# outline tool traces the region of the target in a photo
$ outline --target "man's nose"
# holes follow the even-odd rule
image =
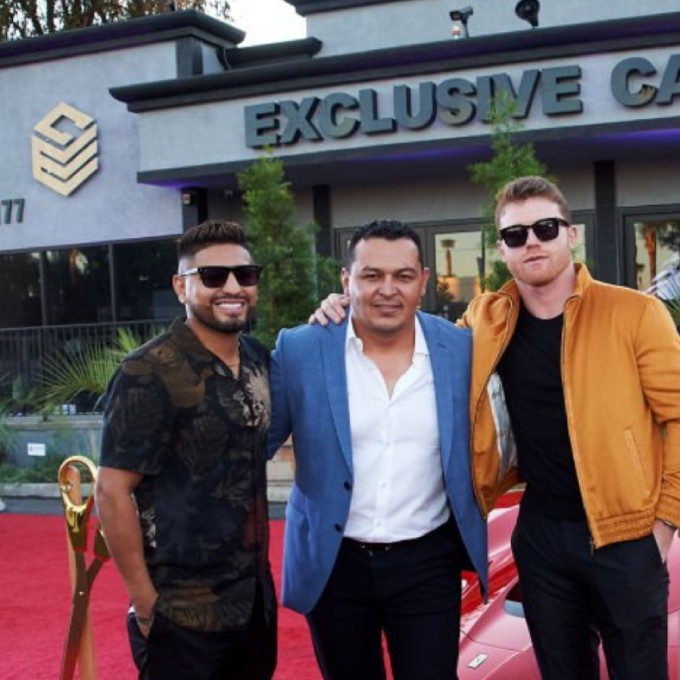
[[[527,234],[527,239],[526,246],[539,244],[541,242],[536,235],[533,228],[529,228]]]
[[[231,291],[240,291],[241,285],[239,284],[234,272],[230,271],[224,284],[221,289],[228,292]]]
[[[390,276],[386,276],[382,279],[380,290],[385,295],[393,295],[396,291],[396,287],[394,278]]]

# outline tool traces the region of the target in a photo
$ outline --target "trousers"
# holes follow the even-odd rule
[[[205,632],[190,630],[177,625],[160,612],[156,612],[148,639],[142,636],[133,612],[128,613],[127,627],[133,658],[139,671],[138,680],[271,680],[275,670],[277,654],[277,624],[275,615],[272,621],[266,623],[262,606],[256,606],[252,623],[248,629],[213,632]]]
[[[364,544],[347,539],[343,540],[333,571],[319,601],[307,617],[317,661],[325,680],[385,680],[386,672],[382,641],[384,637],[395,680],[456,680],[457,672],[461,595],[461,565],[465,564],[467,556],[455,524],[450,522],[421,538],[394,544]]]
[[[635,540],[616,543],[594,550],[586,521],[560,521],[521,510],[512,538],[512,548],[517,567],[525,615],[538,664],[543,680],[597,680],[599,676],[598,648],[601,641],[610,678],[619,680],[668,680],[668,600],[669,580],[667,566],[663,562],[653,535]]]

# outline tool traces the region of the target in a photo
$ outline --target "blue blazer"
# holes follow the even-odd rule
[[[273,355],[270,376],[273,418],[269,438],[269,452],[271,456],[292,433],[295,458],[295,478],[286,511],[282,589],[282,604],[304,614],[315,606],[328,580],[337,557],[349,511],[353,482],[352,454],[345,363],[345,344],[347,325],[346,321],[339,325],[307,325],[280,332]],[[470,455],[469,400],[471,364],[471,333],[440,318],[419,312],[418,316],[429,350],[435,387],[442,467],[449,504],[471,561],[480,578],[484,593],[487,586],[487,545],[486,526],[476,502],[471,480]]]

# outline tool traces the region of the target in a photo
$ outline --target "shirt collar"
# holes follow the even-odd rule
[[[419,319],[416,314],[415,321],[415,333],[414,358],[420,355],[425,356],[429,356],[429,351]],[[356,334],[353,323],[353,316],[350,309],[349,321],[347,325],[347,331],[345,345],[346,352],[350,347],[354,347],[358,352],[363,353],[363,341]]]

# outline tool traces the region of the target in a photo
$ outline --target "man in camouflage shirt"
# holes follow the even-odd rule
[[[257,301],[257,283],[261,268],[253,263],[242,228],[236,223],[209,221],[187,231],[179,243],[179,271],[173,278],[174,291],[186,309],[187,319],[175,321],[169,330],[126,357],[109,386],[96,493],[99,514],[114,562],[122,575],[132,603],[128,625],[134,657],[144,680],[270,680],[276,662],[276,603],[268,556],[268,523],[265,468],[265,440],[271,417],[268,384],[268,350],[243,332]]]

